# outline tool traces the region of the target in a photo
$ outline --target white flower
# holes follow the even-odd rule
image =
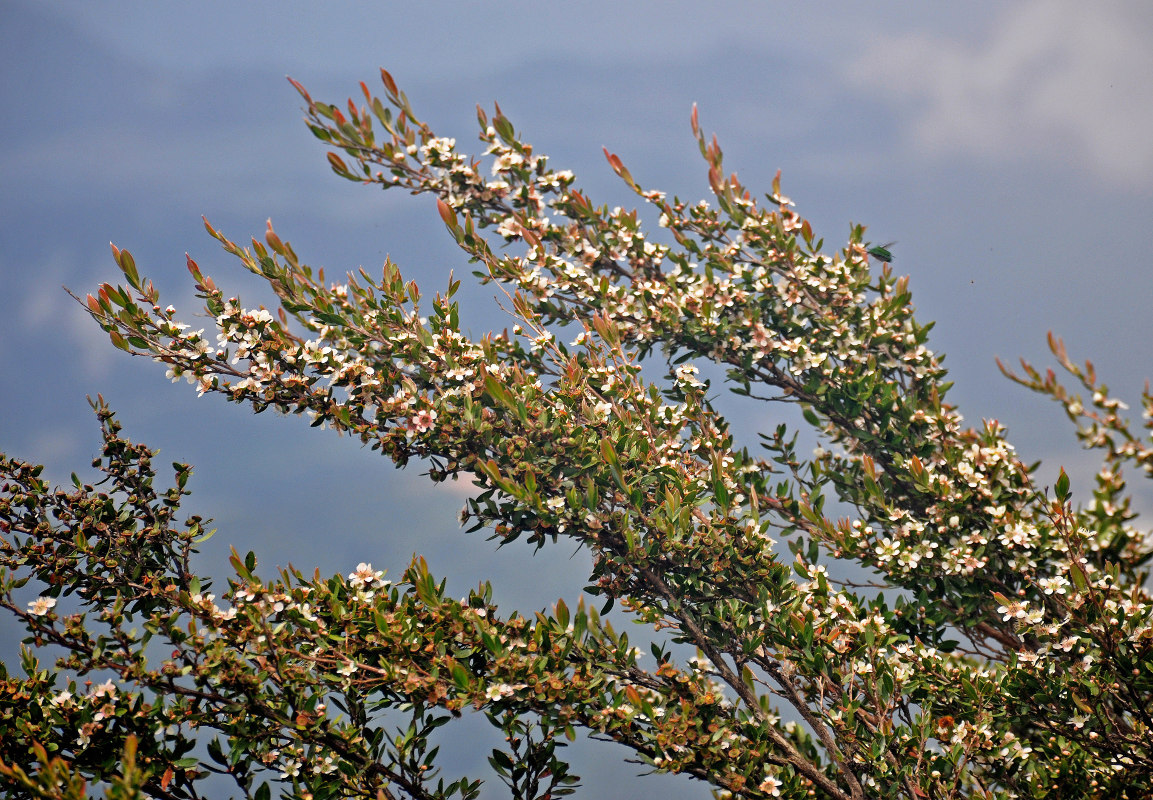
[[[1010,601],[1005,605],[999,606],[997,611],[1003,615],[1003,621],[1008,621],[1015,618],[1024,618],[1027,612],[1028,601]]]
[[[495,176],[501,172],[510,170],[512,168],[524,164],[524,157],[519,153],[513,151],[509,151],[499,155],[494,162],[491,173]]]
[[[430,409],[422,409],[410,418],[409,425],[410,429],[419,433],[423,433],[431,428],[437,416],[437,411]]]
[[[511,695],[515,692],[515,687],[505,683],[491,685],[487,688],[485,693],[487,698],[494,701]]]
[[[780,787],[784,784],[779,780],[772,776],[767,776],[758,787],[760,791],[768,793],[770,796],[779,797],[780,795]]]
[[[520,237],[520,224],[511,219],[505,219],[498,225],[497,232],[506,238],[512,239]]]
[[[332,756],[326,756],[321,762],[314,767],[315,772],[319,774],[329,774],[333,772],[338,768]]]
[[[677,382],[691,386],[698,387],[705,385],[694,376],[698,371],[697,367],[686,364],[677,367],[675,371]]]
[[[451,154],[456,144],[455,139],[451,138],[432,138],[427,144],[420,148],[420,152],[422,159],[429,160],[429,154],[435,154],[445,156]]]
[[[251,588],[246,585],[236,591],[234,599],[240,602],[249,602],[255,600],[258,594]]]
[[[96,685],[91,691],[89,695],[91,699],[97,699],[103,697],[115,697],[117,692],[115,685],[111,679],[101,684]]]
[[[375,582],[379,585],[383,585],[383,578],[384,572],[380,570],[373,570],[370,563],[360,562],[355,572],[349,574],[348,578],[350,585],[354,588],[366,587]]]
[[[900,552],[900,544],[889,537],[884,537],[873,550],[882,562],[888,562]]]
[[[55,606],[57,601],[53,598],[41,596],[28,604],[27,612],[33,616],[40,616],[44,615]]]

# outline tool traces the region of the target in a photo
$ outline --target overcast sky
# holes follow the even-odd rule
[[[708,184],[687,124],[693,102],[746,185],[768,191],[773,173],[833,250],[844,242],[850,223],[864,223],[874,241],[897,240],[895,268],[909,276],[921,320],[937,319],[930,345],[948,356],[956,401],[969,421],[997,417],[1028,460],[1046,459],[1042,478],[1062,465],[1083,476],[1091,468],[1056,408],[1002,380],[993,358],[1046,360],[1045,332],[1061,334],[1075,359],[1092,358],[1106,382],[1132,401],[1150,373],[1153,189],[1153,8],[1144,2],[1079,3],[1068,0],[967,4],[711,2],[455,3],[58,3],[0,0],[0,274],[4,287],[0,331],[0,450],[45,464],[56,481],[87,470],[99,438],[84,396],[101,392],[120,413],[128,436],[163,449],[161,460],[195,464],[189,511],[214,517],[219,530],[199,563],[207,573],[224,576],[229,545],[256,551],[268,576],[279,563],[344,573],[365,559],[397,576],[417,551],[461,593],[483,578],[495,581],[499,600],[528,611],[577,594],[586,560],[563,547],[536,557],[458,532],[459,490],[430,487],[417,465],[400,472],[351,441],[309,429],[301,420],[262,416],[167,382],[158,365],[117,352],[60,286],[82,294],[117,276],[107,242],[131,249],[140,268],[187,317],[194,312],[184,252],[250,306],[270,297],[202,232],[202,213],[234,241],[261,234],[268,216],[306,261],[333,271],[379,267],[387,253],[430,293],[471,270],[445,235],[430,199],[375,192],[334,178],[319,144],[301,123],[300,99],[284,79],[291,74],[318,98],[340,103],[386,66],[438,134],[475,142],[475,105],[496,102],[556,168],[571,168],[596,203],[634,204],[601,156],[602,145],[619,154],[642,184],[688,197],[704,197]],[[468,292],[474,330],[504,324],[489,289]],[[743,407],[743,431],[774,426],[776,410]],[[672,781],[687,797],[704,793]]]

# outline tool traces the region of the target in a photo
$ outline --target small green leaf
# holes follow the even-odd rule
[[[493,126],[499,136],[506,144],[510,144],[514,143],[516,139],[513,124],[505,117],[499,114],[492,119]]]
[[[511,407],[515,405],[515,401],[512,395],[504,385],[499,382],[493,375],[485,373],[485,392],[500,404],[507,407]]]
[[[1074,562],[1070,564],[1069,572],[1070,577],[1074,585],[1079,592],[1084,592],[1088,587],[1088,583],[1086,573],[1079,563]]]
[[[136,266],[133,258],[129,251],[121,249],[120,254],[119,264],[129,283],[134,288],[140,289],[140,281]]]
[[[490,764],[495,768],[499,770],[507,770],[512,769],[514,765],[512,760],[505,752],[493,748],[492,755],[489,759]]]
[[[131,346],[123,336],[116,330],[108,331],[110,340],[114,346],[126,352],[131,352]]]

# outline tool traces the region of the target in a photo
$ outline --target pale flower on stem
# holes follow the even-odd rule
[[[27,613],[33,616],[42,616],[48,613],[57,603],[56,599],[48,597],[42,596],[28,604]]]

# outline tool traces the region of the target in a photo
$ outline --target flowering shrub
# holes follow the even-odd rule
[[[174,487],[158,491],[149,448],[128,441],[102,400],[94,404],[103,428],[102,484],[50,489],[37,466],[4,456],[0,524],[0,601],[28,630],[28,644],[62,646],[67,655],[46,668],[26,649],[22,676],[3,674],[0,775],[11,797],[82,797],[92,781],[118,797],[197,798],[208,775],[229,775],[247,797],[478,797],[479,779],[443,777],[430,734],[467,710],[482,713],[508,737],[489,764],[516,799],[568,795],[576,783],[560,748],[580,731],[613,741],[655,770],[695,776],[724,797],[917,798],[1149,797],[1153,791],[1153,611],[1142,570],[1153,543],[1135,528],[1121,469],[1153,472],[1153,448],[1119,414],[1124,407],[1053,339],[1054,354],[1084,395],[1026,364],[1011,378],[1060,402],[1103,463],[1089,502],[1073,503],[1068,477],[1022,465],[996,421],[969,428],[946,398],[949,382],[886,250],[870,246],[856,227],[846,247],[830,256],[775,181],[764,203],[722,169],[722,150],[692,122],[714,197],[694,204],[642,187],[615,154],[607,162],[660,222],[651,232],[636,211],[598,206],[521,138],[500,111],[478,113],[483,154],[470,157],[422,123],[386,71],[383,93],[343,109],[304,97],[311,131],[329,146],[333,171],[352,181],[434,195],[447,231],[521,321],[512,332],[470,339],[459,328],[455,279],[429,302],[393,263],[331,284],[272,230],[246,248],[205,226],[244,267],[269,281],[281,307],[249,309],[187,260],[216,332],[189,331],[124,251],[112,248],[127,285],[105,284],[83,301],[115,346],[166,364],[170,377],[234,402],[294,415],[358,438],[400,465],[419,458],[434,481],[467,476],[478,489],[461,515],[465,526],[538,548],[573,539],[594,556],[587,592],[654,627],[658,643],[644,656],[584,601],[527,618],[495,609],[487,586],[456,601],[418,558],[395,584],[366,562],[346,576],[258,578],[253,555],[232,557],[235,574],[218,597],[188,567],[203,521],[177,516],[191,469],[176,463]],[[737,446],[697,367],[717,363],[735,393],[798,405],[823,446],[805,458],[785,425],[765,434],[762,455]],[[668,364],[666,380],[643,378],[640,364],[657,356]],[[848,561],[873,574],[867,586],[840,578]],[[14,594],[32,580],[41,595],[21,604]],[[72,594],[81,610],[64,614],[55,599]],[[825,509],[834,498],[849,517],[834,520]],[[112,676],[82,685],[65,674]]]

